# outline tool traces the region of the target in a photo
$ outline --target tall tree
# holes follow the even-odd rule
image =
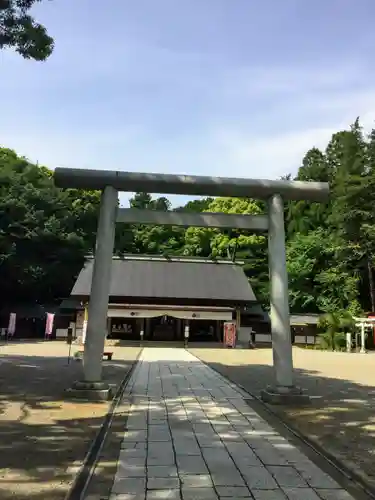
[[[359,277],[348,271],[344,261],[337,260],[336,256],[338,243],[337,236],[324,229],[320,228],[307,234],[297,233],[287,244],[287,263],[289,279],[289,290],[291,311],[296,313],[309,312],[317,313],[348,309],[354,312],[358,312],[359,307],[357,298],[358,294],[357,286]]]
[[[375,130],[366,138],[357,119],[350,129],[334,134],[325,151],[313,148],[305,155],[297,176],[298,180],[328,181],[331,186],[330,201],[326,204],[300,202],[287,204],[287,254],[291,308],[292,312],[324,312],[331,313],[335,310],[347,310],[358,313],[360,309],[374,308],[375,214],[373,207],[373,194],[375,190]],[[99,192],[56,189],[54,185],[51,170],[34,165],[10,150],[0,148],[0,276],[3,296],[8,300],[44,300],[68,294],[86,254],[94,249],[99,197]],[[119,224],[116,233],[115,252],[120,253],[175,254],[238,258],[245,261],[244,269],[260,301],[265,305],[268,301],[267,238],[246,231],[172,227],[168,226],[124,225]],[[175,211],[258,214],[264,212],[264,204],[247,198],[206,198],[189,202]],[[165,197],[153,198],[149,193],[136,193],[131,200],[131,207],[149,210],[172,210],[169,200]]]
[[[183,206],[178,207],[174,210],[177,212],[200,212],[207,211],[210,204],[211,203],[213,202],[213,198],[209,197],[206,198],[194,200],[188,202]]]
[[[337,258],[347,263],[347,269],[361,277],[359,285],[360,293],[364,294],[364,285],[367,289],[365,304],[375,311],[375,294],[373,280],[373,263],[375,252],[375,241],[373,231],[375,224],[375,214],[373,208],[373,189],[375,180],[369,165],[369,157],[371,146],[366,140],[358,120],[356,120],[350,130],[341,132],[334,135],[327,148],[327,159],[331,164],[334,171],[334,178],[332,182],[333,194],[332,212],[330,216],[330,224],[340,238],[342,245],[338,245]]]
[[[234,230],[220,230],[216,228],[187,228],[185,235],[185,243],[183,253],[186,255],[197,255],[205,257],[223,257],[236,258],[245,261],[244,271],[250,279],[256,295],[261,302],[266,305],[268,301],[268,279],[267,246],[266,238],[255,234],[250,231]],[[207,212],[233,213],[244,214],[259,214],[263,212],[264,208],[262,203],[246,198],[215,198],[207,207]]]
[[[53,39],[49,36],[45,27],[40,24],[30,15],[30,11],[34,4],[38,3],[41,0],[0,0],[0,49],[8,48],[12,48],[22,56],[27,59],[33,59],[38,61],[42,61],[46,59],[51,55],[54,45]]]
[[[327,219],[330,212],[330,203],[313,203],[305,201],[288,202],[287,217],[287,231],[290,236],[299,232],[306,234],[311,230],[315,230],[321,227],[327,227]],[[306,153],[295,180],[304,181],[331,182],[332,178],[331,170],[330,166],[327,162],[324,154],[318,148],[313,148]]]
[[[72,190],[62,191],[54,186],[51,172],[43,167],[39,167],[16,155],[14,151],[2,148],[0,152],[0,275],[2,302],[29,302],[42,301],[49,302],[69,294],[76,275],[82,267],[85,257],[94,247],[96,224],[99,202],[99,193]]]
[[[144,254],[177,254],[181,249],[183,240],[184,232],[183,228],[167,226],[153,226],[140,224],[131,226],[133,239],[132,244],[133,252]],[[153,199],[149,193],[136,193],[130,200],[130,207],[147,210],[152,210],[167,211],[171,209],[171,203],[167,198],[163,197]]]

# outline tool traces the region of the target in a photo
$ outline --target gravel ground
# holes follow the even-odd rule
[[[312,405],[308,408],[272,407],[280,416],[303,434],[319,444],[326,450],[355,470],[370,484],[375,487],[375,370],[375,353],[365,355],[316,351],[294,348],[293,353],[296,383],[307,391],[312,398]],[[190,346],[189,351],[233,381],[240,384],[250,392],[259,396],[260,390],[273,383],[272,349],[261,349],[251,350],[214,348]]]
[[[74,361],[67,365],[68,345],[60,342],[20,343],[0,345],[0,440],[2,452],[0,456],[0,499],[63,500],[79,466],[99,428],[108,409],[108,403],[93,404],[69,400],[64,395],[64,390],[81,377],[82,364]],[[285,419],[305,435],[315,440],[329,452],[361,472],[365,479],[375,485],[374,457],[375,453],[375,378],[374,373],[375,355],[320,352],[295,348],[293,354],[297,384],[306,389],[313,398],[311,408],[272,407]],[[272,353],[271,349],[235,350],[191,345],[189,350],[224,375],[256,394],[273,380]],[[127,347],[114,347],[114,358],[112,362],[104,362],[104,378],[115,385],[122,380],[140,350],[137,346]],[[105,455],[105,473],[102,468],[99,475],[102,490],[104,482],[110,484],[126,413],[127,407],[119,407],[110,439],[103,451]]]
[[[108,410],[109,403],[91,403],[69,400],[64,394],[65,389],[71,387],[73,381],[81,378],[82,364],[74,360],[68,365],[67,360],[68,346],[61,342],[16,342],[0,346],[0,440],[2,453],[0,455],[0,499],[35,500],[59,500],[63,499],[77,471]],[[136,358],[140,347],[112,347],[114,352],[113,361],[103,363],[103,378],[113,384],[119,384]],[[73,347],[72,352],[78,349]]]

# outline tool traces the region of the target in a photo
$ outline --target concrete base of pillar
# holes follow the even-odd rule
[[[285,405],[294,406],[309,405],[311,402],[310,398],[307,394],[303,392],[301,388],[295,386],[291,387],[286,387],[280,386],[274,387],[268,386],[265,390],[261,391],[261,399],[266,403],[277,405]]]
[[[66,393],[70,398],[92,401],[101,402],[111,400],[113,396],[113,392],[111,387],[107,384],[103,382],[96,382],[76,381],[71,388],[67,389]]]

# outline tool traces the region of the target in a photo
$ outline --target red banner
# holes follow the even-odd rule
[[[51,313],[47,313],[45,335],[48,336],[52,335],[54,318],[55,314]]]
[[[224,343],[225,347],[230,347],[234,348],[235,347],[236,339],[236,323],[234,322],[225,322],[224,325]]]

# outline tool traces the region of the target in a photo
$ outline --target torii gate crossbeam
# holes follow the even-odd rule
[[[231,227],[263,232],[268,230],[270,285],[271,327],[275,382],[274,386],[265,389],[262,394],[264,400],[273,403],[282,403],[307,401],[308,397],[294,385],[292,351],[290,329],[285,244],[284,213],[284,200],[303,200],[317,202],[328,201],[329,191],[328,183],[225,178],[93,170],[57,168],[54,174],[56,187],[67,188],[97,189],[102,191],[93,274],[90,297],[87,330],[84,357],[84,380],[79,387],[100,391],[105,389],[101,380],[102,358],[105,341],[105,335],[116,221],[125,221],[129,223],[151,223],[181,225],[196,225],[203,227]],[[267,220],[263,214],[258,216],[242,215],[229,216],[226,214],[165,214],[156,213],[152,215],[139,211],[118,209],[118,191],[211,196],[248,197],[267,200],[268,204]]]

